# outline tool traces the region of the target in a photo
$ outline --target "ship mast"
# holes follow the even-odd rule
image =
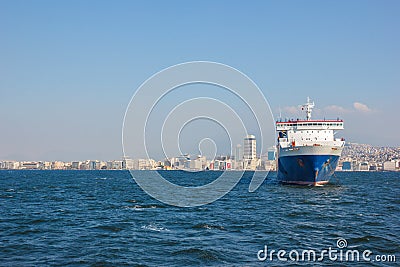
[[[315,106],[313,101],[312,103],[309,97],[307,97],[307,103],[303,105],[302,106],[302,110],[305,110],[306,114],[306,118],[308,122],[309,121],[311,120],[311,114],[312,110]]]

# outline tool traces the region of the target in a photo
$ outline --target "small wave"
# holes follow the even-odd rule
[[[149,209],[164,208],[166,206],[156,205],[152,204],[154,205],[140,205],[126,206],[123,208],[136,210],[138,211],[142,210]]]
[[[135,203],[138,202],[134,199],[128,199],[130,200],[126,200],[125,202],[131,203]]]
[[[306,199],[302,201],[298,204],[305,205],[315,205],[320,204],[319,202],[311,200]]]
[[[15,196],[9,195],[0,195],[0,198],[12,198]]]
[[[356,244],[361,243],[361,244],[366,243],[373,241],[380,241],[384,240],[384,238],[376,236],[369,235],[365,235],[367,236],[364,236],[353,238],[348,239],[348,243],[352,244]]]
[[[33,224],[47,223],[49,221],[45,219],[34,219],[32,220],[28,223]]]
[[[213,251],[209,250],[200,249],[196,248],[190,248],[188,249],[180,250],[173,253],[173,255],[194,255],[201,259],[210,261],[214,260],[218,260],[218,258]]]
[[[393,211],[397,211],[398,210],[398,206],[388,205],[386,208],[386,210],[390,212]]]
[[[159,208],[163,208],[163,206],[155,205],[142,205],[141,207],[145,209],[150,209]]]
[[[26,235],[38,233],[42,233],[43,231],[43,230],[35,228],[29,228],[31,229],[22,230],[18,230],[12,233],[12,235],[24,235],[24,236]]]
[[[307,223],[303,223],[301,224],[297,224],[295,227],[295,228],[307,230],[310,229],[314,229],[316,228],[312,225]]]
[[[139,205],[135,205],[133,206],[125,206],[122,208],[127,209],[131,209],[136,211],[140,211],[145,210]]]
[[[202,224],[198,224],[192,227],[195,229],[206,229],[210,230],[215,229],[220,230],[224,230],[226,229],[222,226],[216,225],[212,225],[204,223],[200,223]]]
[[[300,212],[294,211],[295,212],[291,212],[286,215],[286,216],[291,218],[294,217],[303,217],[308,215],[309,213],[310,215],[310,212],[304,211]]]
[[[340,201],[342,202],[337,202],[338,204],[343,206],[344,205],[350,205],[354,204],[354,201]]]
[[[197,210],[201,212],[204,212],[209,211],[209,208],[205,207],[198,207]]]
[[[94,228],[103,230],[113,232],[119,232],[123,230],[122,228],[114,225],[97,225],[99,226],[95,226]]]
[[[141,211],[147,209],[154,209],[158,207],[154,205],[134,205],[132,206],[125,206],[124,208],[128,209],[132,209],[136,211]]]
[[[383,223],[378,221],[368,221],[364,223],[364,225],[369,226],[379,226],[383,225]]]
[[[164,227],[160,227],[154,224],[151,224],[143,226],[142,225],[141,229],[153,231],[162,232],[169,232],[170,230]]]

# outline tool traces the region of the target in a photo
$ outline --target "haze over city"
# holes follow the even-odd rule
[[[127,106],[136,89],[150,76],[167,67],[183,62],[200,60],[218,62],[229,65],[245,73],[257,84],[270,104],[274,117],[295,118],[304,117],[299,107],[309,95],[315,102],[314,118],[343,118],[346,129],[339,134],[349,141],[380,146],[399,146],[398,99],[400,95],[400,37],[398,33],[400,1],[331,1],[253,2],[247,6],[227,1],[186,2],[182,1],[154,2],[119,1],[115,3],[83,1],[1,1],[0,6],[0,93],[1,130],[0,135],[0,160],[55,160],[118,159],[122,156],[121,133],[123,117]],[[208,96],[236,105],[234,98],[212,86],[184,86],[164,100],[159,110],[166,110],[191,97]],[[208,137],[210,130],[196,125],[187,128],[187,137],[196,136],[196,140]],[[230,152],[225,134],[221,131],[218,149],[222,155]],[[192,154],[191,138],[183,138],[183,147]],[[241,116],[250,120],[251,116],[243,107]],[[214,135],[222,129],[213,129]],[[249,125],[249,131],[256,128]]]

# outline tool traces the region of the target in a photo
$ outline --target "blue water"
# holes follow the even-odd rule
[[[258,190],[252,193],[248,192],[249,178],[245,176],[235,188],[221,199],[209,205],[191,208],[180,208],[163,204],[145,194],[126,171],[0,171],[0,266],[7,266],[210,266],[272,266],[289,264],[275,259],[271,262],[259,262],[256,253],[266,245],[271,249],[313,249],[320,250],[336,246],[337,238],[346,238],[349,247],[362,251],[368,249],[375,254],[396,255],[397,263],[373,263],[372,266],[393,266],[400,262],[400,173],[371,172],[357,173],[337,173],[331,184],[321,187],[307,187],[280,185],[276,181],[276,177],[272,173]],[[168,180],[187,185],[205,184],[214,178],[215,172],[189,173],[173,171],[168,173]],[[346,264],[324,260],[311,264],[336,266]],[[303,261],[300,265],[311,265]],[[353,262],[349,266],[358,265]]]

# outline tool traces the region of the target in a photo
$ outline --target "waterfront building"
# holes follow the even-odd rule
[[[370,171],[377,171],[378,169],[378,164],[376,163],[370,163],[369,170]]]
[[[61,161],[53,161],[51,164],[51,169],[56,170],[60,170],[64,169],[64,167],[65,163]]]
[[[202,168],[202,161],[199,159],[193,159],[195,160],[190,160],[189,165],[191,170],[201,170]]]
[[[342,164],[342,171],[352,171],[352,162],[350,161],[344,161]]]
[[[72,163],[71,161],[71,169],[78,170],[80,166],[81,162],[77,161],[73,161]]]
[[[134,163],[132,159],[128,158],[124,158],[122,161],[122,169],[133,169],[134,167]]]
[[[0,169],[18,169],[20,167],[20,163],[16,161],[3,161],[1,162],[0,163]]]
[[[220,170],[220,161],[219,160],[215,160],[213,166],[213,170]]]
[[[154,168],[156,168],[157,164],[158,163],[151,159],[136,159],[134,160],[133,161],[132,168],[130,169],[139,170],[150,170]]]
[[[39,167],[39,163],[37,162],[22,162],[21,166],[20,164],[20,169],[38,169]]]
[[[122,160],[113,160],[112,163],[112,169],[118,170],[122,169]]]
[[[88,163],[87,162],[83,162],[79,165],[79,169],[82,170],[88,170],[89,168]]]
[[[238,170],[242,170],[243,168],[243,161],[241,160],[232,160],[232,169]]]
[[[268,157],[267,155],[268,160],[275,160],[276,154],[276,146],[272,146],[274,147],[270,147],[267,152],[267,153]]]
[[[256,159],[256,139],[254,135],[247,135],[244,139],[244,146],[243,156],[244,160],[252,160]]]
[[[247,135],[244,139],[243,153],[244,169],[249,170],[254,170],[256,169],[258,164],[257,159],[256,143],[256,139],[254,135]]]
[[[100,168],[100,166],[99,161],[95,160],[90,160],[88,163],[88,169],[91,170],[99,170]]]
[[[242,161],[243,157],[243,150],[241,145],[239,144],[238,144],[235,149],[235,153],[234,158],[236,161]]]
[[[396,162],[394,161],[387,161],[383,163],[383,170],[386,171],[395,171],[396,169]]]
[[[370,166],[368,162],[365,161],[360,163],[359,162],[359,166],[358,170],[361,171],[369,171]]]

